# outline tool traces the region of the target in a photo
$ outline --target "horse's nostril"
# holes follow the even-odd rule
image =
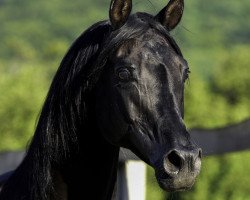
[[[202,157],[202,150],[200,149],[199,148],[198,157],[199,158],[201,159]]]
[[[171,175],[177,174],[181,169],[183,165],[184,160],[183,159],[179,154],[177,151],[174,150],[170,152],[165,158],[164,163],[164,167],[167,173]]]

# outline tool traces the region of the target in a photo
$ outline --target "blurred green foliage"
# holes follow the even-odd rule
[[[63,56],[71,44],[81,32],[95,22],[108,18],[109,1],[94,0],[90,1],[76,0],[72,1],[60,0],[39,0],[35,1],[27,0],[0,0],[0,96],[0,150],[15,150],[25,148],[33,133],[36,121],[53,76]],[[190,78],[186,85],[185,104],[185,120],[188,128],[198,127],[209,128],[220,127],[237,122],[250,117],[250,61],[249,57],[250,47],[250,0],[243,0],[239,1],[227,0],[216,1],[216,0],[205,1],[187,0],[184,16],[181,24],[172,34],[176,39],[189,63],[191,71]],[[148,168],[148,176],[147,199],[152,200],[164,199],[193,200],[250,200],[250,176],[248,160],[250,160],[250,152],[241,152],[225,155],[208,157],[203,159],[202,171],[193,189],[188,192],[167,194],[159,188],[153,174],[152,168]],[[167,2],[156,0],[135,0],[133,10],[157,13]]]

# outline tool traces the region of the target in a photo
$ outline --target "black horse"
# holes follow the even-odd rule
[[[167,191],[176,191],[189,189],[193,184],[200,170],[201,162],[201,150],[192,143],[183,121],[183,102],[184,82],[188,78],[189,68],[179,48],[169,32],[177,26],[181,19],[184,6],[183,0],[171,0],[166,7],[155,16],[144,13],[138,13],[130,15],[132,4],[131,0],[112,0],[109,13],[110,20],[97,23],[84,32],[73,44],[63,59],[52,83],[41,113],[34,136],[24,159],[20,165],[12,174],[3,186],[0,196],[0,200],[13,200],[84,199],[107,200],[112,198],[116,180],[119,148],[124,147],[130,149],[139,157],[155,169],[156,177],[160,186]]]

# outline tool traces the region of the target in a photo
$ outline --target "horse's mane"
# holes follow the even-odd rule
[[[83,126],[86,110],[86,94],[91,86],[87,79],[94,67],[93,63],[97,58],[104,39],[110,31],[111,27],[107,21],[103,21],[95,24],[83,33],[72,45],[66,54],[61,63],[58,70],[55,75],[50,88],[39,118],[34,136],[28,149],[27,154],[23,161],[4,186],[10,191],[15,191],[16,195],[24,194],[30,196],[25,196],[25,199],[51,199],[45,194],[49,194],[53,191],[51,166],[60,168],[63,163],[72,156],[76,155],[78,151],[78,131]],[[22,199],[20,196],[12,199]],[[32,183],[32,185],[27,185],[27,183]]]
[[[27,200],[36,199],[36,200],[51,199],[45,194],[51,194],[54,188],[52,182],[53,175],[51,171],[52,167],[60,170],[60,167],[78,154],[79,148],[79,132],[83,130],[87,119],[89,95],[95,86],[111,52],[124,42],[137,37],[145,33],[149,28],[153,28],[166,37],[175,51],[180,55],[182,55],[179,48],[166,29],[160,23],[156,23],[152,16],[144,13],[138,13],[131,16],[127,22],[122,28],[113,31],[109,21],[98,22],[85,31],[73,44],[63,59],[57,72],[53,80],[48,94],[40,115],[35,133],[24,160],[7,182],[5,186],[10,191],[14,191],[18,195],[23,194]],[[12,199],[22,199],[19,195]]]

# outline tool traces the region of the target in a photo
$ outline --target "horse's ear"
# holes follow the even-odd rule
[[[132,9],[132,0],[111,0],[110,8],[109,12],[109,16],[111,24],[113,28],[113,29],[117,29],[124,25],[128,18]]]
[[[170,31],[176,27],[179,23],[182,17],[184,8],[184,0],[170,0],[166,7],[163,8],[155,17],[156,20],[158,21]]]

